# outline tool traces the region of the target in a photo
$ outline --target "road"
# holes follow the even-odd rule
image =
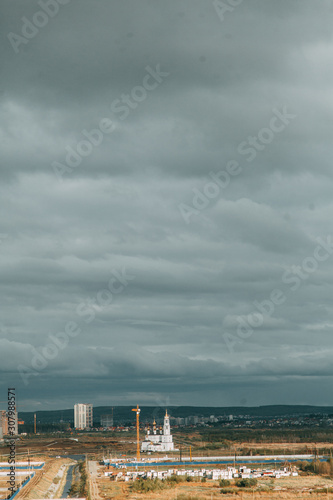
[[[100,498],[99,493],[97,482],[97,462],[95,461],[88,461],[88,482],[90,490],[91,499],[94,500],[101,500],[101,496]]]

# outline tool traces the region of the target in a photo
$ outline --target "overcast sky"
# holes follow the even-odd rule
[[[0,343],[1,401],[7,398],[7,387],[15,387],[23,410],[69,408],[76,402],[91,402],[95,405],[184,405],[333,404],[333,327],[332,168],[333,0],[228,0],[217,2],[202,0],[1,0],[1,104],[0,261],[1,338]]]

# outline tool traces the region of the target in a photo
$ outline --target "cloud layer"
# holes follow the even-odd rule
[[[309,269],[320,237],[326,243],[332,233],[332,63],[333,2],[249,0],[227,12],[222,22],[211,0],[129,0],[96,2],[3,0],[1,5],[2,53],[1,116],[0,209],[1,383],[4,397],[7,387],[15,385],[26,410],[66,407],[80,400],[106,405],[129,404],[247,405],[290,403],[331,405],[333,312],[332,308],[333,256],[328,250],[313,270]],[[32,360],[72,321],[81,331],[37,370]],[[259,318],[254,302],[268,301],[276,288],[284,294],[285,300],[243,337],[239,336],[239,321]],[[273,122],[280,130],[270,127],[277,113],[293,115],[292,120]],[[25,384],[17,369],[20,365],[30,372]],[[238,166],[226,182],[229,161]],[[124,272],[133,277],[125,285],[119,278]],[[221,180],[212,188],[212,172]],[[299,287],[291,289],[298,277]]]

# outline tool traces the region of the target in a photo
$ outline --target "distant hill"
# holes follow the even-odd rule
[[[297,405],[269,405],[271,406],[247,407],[206,407],[184,406],[171,406],[167,408],[169,414],[174,417],[187,417],[192,415],[205,416],[216,415],[214,416],[232,415],[236,416],[243,415],[247,415],[251,417],[261,417],[301,415],[308,414],[333,414],[333,407],[323,406]],[[41,411],[37,411],[37,422],[46,424],[64,422],[74,423],[74,409],[63,409],[65,410]],[[113,406],[114,424],[118,424],[134,422],[135,418],[135,413],[131,411],[134,406]],[[140,418],[141,422],[150,421],[154,418],[161,421],[165,413],[165,408],[153,406],[142,406]],[[101,406],[99,407],[94,407],[94,420],[95,424],[99,424],[101,414],[112,414],[112,406]],[[19,419],[24,420],[26,424],[33,424],[34,412],[19,412]]]

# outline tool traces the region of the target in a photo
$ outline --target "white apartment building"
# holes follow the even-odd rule
[[[75,404],[74,407],[74,427],[77,429],[88,429],[92,427],[93,425],[93,405],[91,404]]]

